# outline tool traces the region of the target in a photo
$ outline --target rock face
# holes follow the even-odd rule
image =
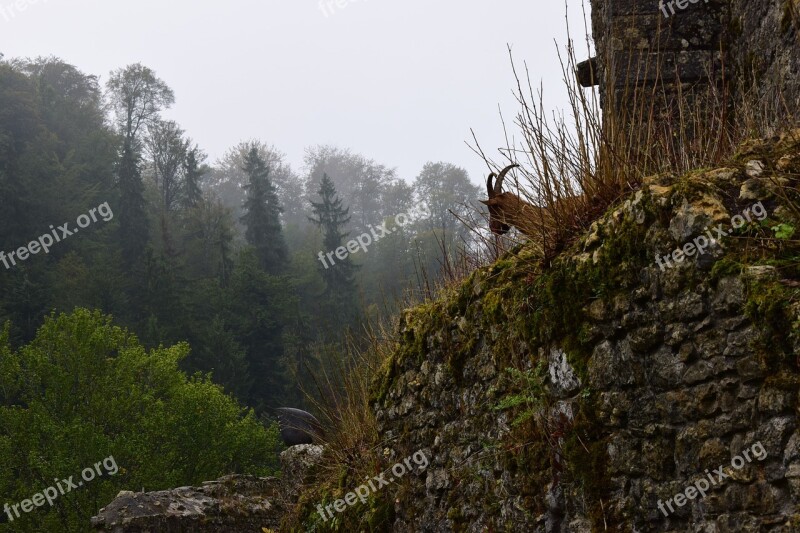
[[[735,166],[699,173],[684,181],[653,180],[634,196],[598,222],[561,262],[540,272],[523,248],[476,274],[443,300],[404,314],[398,334],[402,341],[376,394],[375,409],[382,441],[390,443],[395,458],[422,449],[431,462],[423,478],[411,477],[395,505],[394,531],[506,531],[569,532],[610,531],[719,532],[800,530],[800,364],[795,281],[780,281],[772,266],[738,267],[737,239],[723,239],[706,250],[660,268],[658,260],[718,225],[729,233],[732,219],[749,209],[756,233],[759,200],[768,224],[780,217],[781,209],[767,189],[754,199],[739,200],[739,191],[756,159],[772,168],[787,153],[800,158],[800,144],[785,139],[747,148]],[[721,466],[728,478],[712,485],[704,497],[675,497]],[[735,469],[745,450],[752,459]]]
[[[282,518],[286,513],[289,506],[293,505],[300,485],[311,467],[320,459],[322,446],[300,445],[288,449],[281,454],[283,478],[259,478],[251,476],[231,475],[218,480],[204,483],[202,487],[183,487],[170,490],[145,493],[122,492],[92,520],[92,526],[97,530],[112,533],[157,533],[170,532],[193,533],[237,533],[247,531],[260,532],[266,530],[278,530]]]
[[[220,532],[259,531],[261,527],[277,527],[281,514],[276,502],[279,496],[279,486],[276,479],[233,475],[211,482],[204,483],[202,487],[183,487],[171,490],[145,493],[121,492],[113,502],[100,511],[99,515],[92,520],[92,526],[101,531],[118,532]]]

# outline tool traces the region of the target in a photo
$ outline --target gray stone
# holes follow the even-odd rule
[[[197,533],[236,533],[242,531],[260,531],[262,527],[279,528],[281,518],[289,510],[281,505],[279,480],[272,478],[259,478],[251,476],[227,476],[215,482],[207,483],[200,487],[184,487],[171,490],[146,493],[120,492],[116,498],[91,519],[92,528],[109,533],[146,533],[160,531],[183,531]]]
[[[740,309],[744,302],[745,296],[744,284],[739,277],[726,277],[719,281],[717,287],[717,291],[712,303],[714,310],[724,312],[734,311]]]
[[[548,370],[551,384],[555,397],[562,398],[573,395],[579,389],[581,384],[574,371],[568,362],[566,353],[562,350],[557,348],[553,348],[549,351],[548,358]]]
[[[795,429],[797,422],[795,416],[783,416],[770,419],[769,421],[759,426],[757,433],[757,439],[761,442],[770,458],[780,458],[784,452],[784,444],[788,439],[791,433]]]
[[[745,173],[751,178],[756,178],[761,177],[764,171],[765,166],[763,161],[759,160],[751,160],[746,163],[745,168]]]
[[[774,266],[762,265],[757,265],[755,266],[750,266],[746,267],[745,272],[746,277],[757,280],[773,280],[778,278],[778,271]]]

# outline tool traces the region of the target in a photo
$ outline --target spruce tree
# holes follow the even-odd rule
[[[245,187],[247,195],[244,205],[245,214],[240,218],[246,227],[245,237],[248,243],[254,248],[261,267],[267,272],[274,275],[284,271],[288,262],[288,249],[283,236],[280,215],[282,211],[279,202],[276,189],[272,184],[269,178],[269,169],[259,154],[257,148],[253,146],[247,156],[243,169],[248,178],[248,183]]]
[[[334,255],[333,260],[326,254],[340,248],[349,233],[343,229],[350,220],[349,208],[344,208],[342,202],[338,197],[334,184],[327,174],[323,174],[319,191],[321,202],[311,202],[315,218],[309,217],[312,222],[324,231],[323,244],[325,251],[318,255],[319,262],[318,270],[325,283],[325,291],[323,295],[327,301],[334,324],[340,326],[349,324],[355,316],[355,293],[356,285],[354,278],[356,267],[350,260],[350,256],[340,259]]]

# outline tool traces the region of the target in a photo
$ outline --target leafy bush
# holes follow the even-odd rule
[[[120,469],[115,476],[103,475],[59,497],[51,507],[46,504],[0,527],[0,531],[89,531],[89,518],[121,490],[156,490],[197,483],[231,473],[270,475],[277,467],[278,436],[276,427],[264,428],[251,410],[244,410],[207,376],[188,377],[178,369],[178,362],[189,354],[189,345],[183,344],[146,351],[133,334],[112,325],[112,318],[95,311],[78,309],[69,315],[49,315],[33,342],[14,351],[9,344],[9,324],[0,336],[0,460],[5,467],[0,472],[0,493],[7,504],[17,503],[72,475],[79,481],[82,470],[111,455]]]

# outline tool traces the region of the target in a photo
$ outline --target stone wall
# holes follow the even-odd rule
[[[800,101],[800,43],[798,39],[800,4],[797,0],[694,0],[592,0],[592,27],[598,58],[596,79],[600,86],[607,113],[613,106],[619,113],[638,100],[631,97],[637,87],[648,94],[646,101],[654,105],[656,116],[672,116],[678,105],[690,106],[700,97],[704,106],[720,107],[740,102],[744,98],[766,105],[775,111],[779,106],[793,113]]]
[[[410,478],[395,502],[394,531],[586,531],[792,531],[800,531],[800,345],[797,340],[796,281],[781,281],[778,269],[741,257],[735,238],[711,245],[707,252],[663,271],[654,260],[701,234],[707,226],[731,225],[731,218],[761,199],[771,225],[787,213],[772,193],[771,178],[787,179],[800,169],[800,147],[794,139],[751,144],[731,166],[679,179],[653,177],[634,197],[599,221],[562,261],[540,271],[524,247],[474,275],[445,299],[404,314],[398,335],[402,342],[376,391],[375,410],[383,442],[390,443],[392,458],[422,449],[432,461],[424,477]],[[662,512],[659,507],[701,477],[724,465],[729,478],[711,487],[706,496]],[[732,458],[760,443],[765,460],[752,460],[739,470],[730,467]],[[768,177],[762,168],[784,169]],[[529,419],[513,425],[519,415]]]
[[[760,101],[788,108],[793,114],[797,111],[800,100],[800,0],[731,0],[730,5],[730,20],[729,25],[732,36],[729,57],[732,64],[736,66],[740,75],[752,83],[744,83],[743,89],[752,89],[757,94]]]

